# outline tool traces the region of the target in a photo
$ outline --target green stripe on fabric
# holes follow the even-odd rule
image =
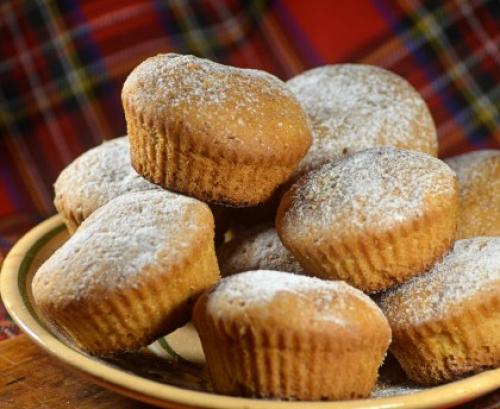
[[[443,5],[430,13],[422,3],[411,16],[412,19],[415,23],[415,30],[428,41],[429,45],[434,49],[436,54],[446,68],[448,74],[456,84],[457,88],[468,102],[470,107],[474,110],[477,119],[474,122],[478,121],[485,125],[490,131],[494,132],[497,127],[496,120],[496,111],[490,100],[484,97],[483,93],[478,87],[469,72],[468,69],[456,55],[443,30],[438,22],[445,18],[450,12],[445,10]]]
[[[85,69],[82,65],[77,52],[73,44],[71,36],[71,30],[68,30],[64,20],[56,2],[49,2],[47,7],[41,7],[41,11],[46,23],[46,27],[52,38],[52,43],[65,72],[65,77],[69,86],[79,105],[85,119],[89,127],[92,131],[93,135],[109,135],[109,131],[110,127],[105,120],[105,116],[100,113],[95,105],[90,102],[96,98],[93,91],[92,83],[87,74]],[[103,71],[102,75],[106,75]]]
[[[204,36],[202,30],[198,25],[193,11],[187,2],[176,0],[170,1],[170,6],[177,18],[177,20],[182,29],[184,39],[189,48],[199,55],[206,57],[214,58],[213,50],[211,46]]]

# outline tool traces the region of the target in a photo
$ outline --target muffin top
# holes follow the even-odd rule
[[[375,66],[356,64],[338,64],[315,68],[298,75],[287,82],[288,86],[296,96],[311,119],[313,134],[313,143],[308,153],[299,166],[298,173],[302,173],[347,154],[380,145],[384,145],[420,151],[436,156],[437,152],[436,130],[431,116],[423,99],[407,81],[394,73]]]
[[[459,194],[460,219],[457,229],[457,238],[463,238],[487,235],[500,235],[500,150],[479,150],[444,160],[457,174]]]
[[[225,276],[241,272],[253,270],[275,270],[302,274],[304,270],[295,258],[284,246],[279,238],[275,228],[269,224],[264,224],[250,229],[241,233],[234,239],[220,247],[217,252],[220,267],[222,276]]]
[[[427,274],[416,277],[382,295],[380,302],[381,307],[393,327],[404,328],[415,326],[428,322],[453,318],[453,311],[460,313],[470,307],[472,299],[483,301],[490,295],[497,297],[500,295],[500,237],[478,237],[471,239],[459,240],[455,242],[453,249],[442,261],[437,263]]]
[[[200,246],[213,236],[213,217],[207,205],[195,199],[160,190],[127,193],[114,199],[96,211],[82,223],[77,233],[69,238],[38,270],[33,280],[33,291],[39,297],[49,297],[51,301],[60,305],[81,299],[96,299],[109,296],[115,291],[122,291],[126,288],[137,288],[141,286],[142,278],[152,274],[165,274],[194,255]]]
[[[125,82],[122,92],[122,100],[125,108],[141,117],[144,123],[163,128],[165,134],[177,135],[181,138],[194,138],[197,148],[205,154],[251,163],[264,160],[285,164],[294,163],[304,156],[310,144],[311,133],[307,116],[295,98],[282,81],[270,74],[259,70],[235,68],[192,56],[169,53],[147,59],[134,69]]]
[[[139,175],[131,166],[129,145],[127,137],[125,136],[104,143],[87,151],[75,160],[61,172],[54,185],[55,195],[54,204],[58,211],[63,213],[66,207],[74,211],[79,211],[86,217],[111,200],[125,193],[156,189],[158,187]]]
[[[289,235],[297,237],[311,237],[319,243],[324,235],[341,237],[345,234],[357,234],[365,232],[367,228],[381,231],[423,217],[427,210],[447,204],[451,200],[456,201],[456,184],[454,172],[443,162],[427,154],[388,147],[378,147],[359,152],[335,162],[330,163],[310,172],[297,181],[283,197],[279,208],[277,221],[286,231]],[[279,229],[281,235],[283,229]]]
[[[365,294],[341,281],[327,281],[305,276],[269,270],[257,270],[234,275],[223,279],[215,288],[206,295],[206,311],[214,320],[237,320],[240,326],[246,325],[266,327],[285,326],[291,330],[302,331],[321,332],[335,330],[337,334],[342,334],[356,342],[365,342],[375,336],[387,337],[389,343],[390,336],[387,321],[378,306]]]

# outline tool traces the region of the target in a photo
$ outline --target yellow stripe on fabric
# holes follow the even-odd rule
[[[167,51],[170,49],[166,36],[163,36],[152,40],[134,45],[129,48],[107,55],[96,64],[102,64],[106,66],[107,72],[110,78],[115,78],[123,76],[129,73],[135,66],[137,61],[145,59],[151,55],[151,50],[163,49]],[[9,101],[9,115],[3,117],[6,124],[15,123],[35,115],[41,110],[48,109],[52,106],[59,104],[73,96],[72,91],[67,87],[63,87],[64,82],[64,78],[58,78],[57,80],[44,84],[39,87],[45,94],[47,98],[39,105],[31,104],[23,104],[23,99]],[[91,76],[86,81],[89,87],[93,88],[103,83],[107,79]],[[92,65],[88,65],[89,71],[93,70]]]
[[[189,3],[183,0],[170,0],[169,5],[175,14],[176,20],[182,29],[182,34],[189,48],[199,55],[213,58],[213,52],[209,42],[205,39],[203,35],[200,35],[201,30],[197,25],[194,19],[194,13],[189,4]]]
[[[213,59],[215,58],[214,50],[227,48],[233,46],[246,37],[246,34],[251,26],[248,15],[250,12],[257,21],[268,3],[264,0],[253,1],[247,8],[238,15],[233,15],[223,3],[216,0],[212,4],[218,15],[222,17],[222,22],[205,27],[200,26],[197,15],[193,9],[191,2],[184,0],[172,0],[168,5],[174,13],[177,22],[181,28],[181,34],[189,49],[196,54]]]
[[[434,15],[428,12],[422,3],[417,3],[412,0],[404,0],[400,2],[403,6],[409,15],[413,15],[416,22],[415,28],[421,35],[425,37],[430,45],[436,52],[439,59],[447,69],[447,73],[457,85],[459,89],[471,106],[480,122],[487,126],[490,131],[495,131],[497,127],[495,118],[496,114],[496,110],[489,100],[478,87],[468,70],[455,54],[453,47],[446,38],[437,21],[453,11],[449,10],[443,10],[443,7],[439,8]]]
[[[403,33],[399,34],[381,45],[364,58],[363,61],[379,61],[383,60],[384,66],[389,67],[396,64],[426,43],[426,38],[419,34],[419,30],[414,25],[410,25]],[[456,22],[460,17],[456,14],[449,13],[443,16],[440,20],[440,26],[442,29],[446,29]],[[413,9],[410,11],[406,10],[406,14],[412,14]]]
[[[17,15],[11,10],[5,16],[6,25],[12,36],[14,46],[19,57],[20,65],[23,70],[28,83],[30,87],[29,95],[32,95],[38,112],[40,113],[49,131],[49,134],[59,155],[67,163],[71,158],[69,148],[62,136],[62,132],[49,105],[47,104],[48,96],[45,92],[37,68],[29,51],[25,38],[24,33],[19,23]]]
[[[479,40],[484,44],[484,49],[499,66],[500,68],[500,47],[497,46],[497,40],[490,37],[488,33],[481,24],[477,17],[474,15],[472,7],[465,1],[458,1],[457,5],[466,19],[468,24],[474,32]]]
[[[76,51],[73,45],[69,31],[65,25],[57,6],[56,2],[47,2],[40,5],[41,13],[46,23],[46,27],[49,32],[57,54],[62,65],[72,93],[75,97],[79,105],[89,127],[92,131],[93,140],[97,143],[101,141],[105,136],[110,136],[111,132],[111,128],[107,120],[107,116],[98,109],[98,105],[89,100],[89,96],[93,97],[91,93],[92,87],[85,70],[80,62]]]

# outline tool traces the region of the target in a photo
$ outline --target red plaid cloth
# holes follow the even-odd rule
[[[346,0],[308,2],[299,0],[265,1],[208,0],[186,1],[89,0],[82,2],[65,0],[57,2],[6,1],[0,7],[0,218],[19,212],[33,214],[34,219],[54,213],[52,184],[62,168],[78,155],[103,140],[125,134],[125,122],[120,100],[120,91],[126,75],[142,60],[156,53],[171,51],[192,53],[233,65],[265,69],[285,79],[313,66],[339,62],[361,62],[383,66],[407,78],[421,93],[428,103],[438,127],[441,154],[447,156],[472,149],[500,147],[500,4],[493,0],[421,2],[416,1],[362,0],[354,2]]]
[[[36,2],[7,0],[0,5],[0,210],[0,253],[5,253],[19,235],[31,226],[54,212],[52,184],[63,167],[84,151],[106,139],[125,134],[125,122],[120,100],[120,91],[126,75],[146,57],[162,52],[191,53],[232,65],[264,69],[286,79],[312,67],[328,63],[357,62],[379,65],[402,75],[416,87],[426,100],[438,127],[441,157],[474,149],[500,148],[500,2],[493,0],[418,1],[364,0],[309,1],[293,0],[209,0],[187,1],[88,0],[81,2],[70,0]],[[0,338],[14,332],[9,323],[0,330]],[[5,314],[0,307],[0,320],[5,320]]]

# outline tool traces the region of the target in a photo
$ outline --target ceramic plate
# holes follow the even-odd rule
[[[50,332],[43,323],[32,300],[31,281],[34,273],[43,261],[68,239],[68,234],[60,218],[55,216],[37,226],[23,237],[13,248],[5,260],[1,274],[1,295],[8,311],[20,327],[40,346],[63,362],[107,388],[142,401],[165,407],[175,408],[294,409],[302,408],[327,409],[359,409],[434,408],[457,404],[474,398],[500,387],[500,369],[488,371],[459,381],[432,388],[420,388],[409,383],[395,362],[389,359],[382,369],[380,379],[371,399],[337,402],[288,402],[239,398],[215,394],[211,389],[205,367],[205,361],[198,337],[193,327],[189,324],[137,353],[127,354],[111,359],[101,359],[90,356],[75,348],[60,335]]]

